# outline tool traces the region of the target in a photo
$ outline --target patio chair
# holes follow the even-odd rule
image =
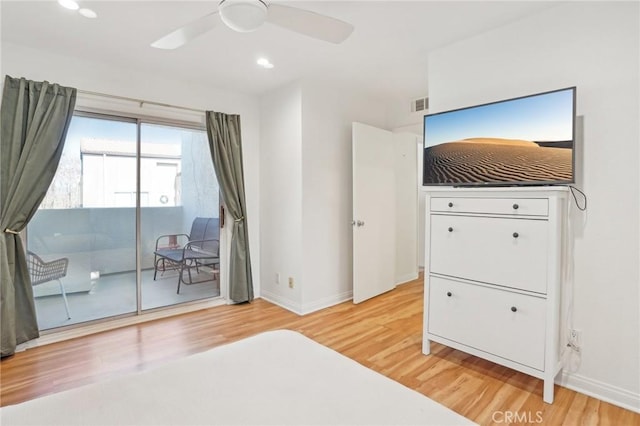
[[[178,280],[177,293],[179,294],[181,284],[197,284],[210,280],[206,279],[195,281],[191,271],[195,269],[198,274],[204,269],[210,269],[215,280],[217,269],[219,265],[219,218],[195,217],[189,234],[169,234],[158,237],[156,241],[154,255],[154,282],[159,270],[162,276],[166,270],[178,270]]]
[[[47,262],[43,261],[40,257],[31,251],[27,251],[27,263],[28,269],[31,279],[32,286],[36,286],[50,281],[57,280],[59,284],[61,293],[63,298],[68,319],[71,318],[65,289],[62,280],[67,274],[68,258],[61,258]]]

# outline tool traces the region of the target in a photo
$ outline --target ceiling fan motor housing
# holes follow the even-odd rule
[[[268,7],[262,0],[222,0],[219,5],[219,11],[220,17],[225,24],[232,29],[238,32],[249,32],[257,30],[266,20]]]

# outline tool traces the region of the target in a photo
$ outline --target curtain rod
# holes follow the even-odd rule
[[[174,109],[178,109],[183,110],[200,113],[205,113],[205,111],[197,109],[185,107],[150,101],[139,99],[107,94],[96,92],[77,89],[77,92],[80,94],[90,95],[102,97],[129,101],[139,103],[141,108],[144,104],[160,106]]]

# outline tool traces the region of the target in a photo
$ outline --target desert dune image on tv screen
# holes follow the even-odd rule
[[[511,184],[524,184],[570,182],[573,177],[573,138],[574,96],[573,89],[560,91],[426,116],[425,123],[424,184]]]

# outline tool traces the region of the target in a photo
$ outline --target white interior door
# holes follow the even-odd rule
[[[395,182],[393,141],[391,132],[359,123],[353,123],[352,131],[353,199],[353,302],[358,303],[395,288],[395,256],[396,252],[395,229]]]

